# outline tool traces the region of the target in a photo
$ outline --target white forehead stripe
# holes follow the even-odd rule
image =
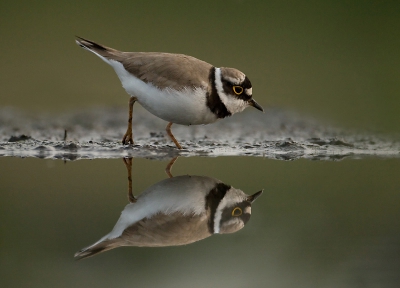
[[[247,95],[252,95],[252,88],[247,88],[249,89],[245,89],[246,96]]]

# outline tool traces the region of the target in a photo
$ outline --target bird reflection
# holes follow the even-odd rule
[[[233,233],[243,228],[250,218],[251,214],[251,206],[255,199],[262,194],[262,190],[251,195],[247,195],[243,191],[234,188],[214,178],[203,176],[189,176],[189,175],[173,177],[170,171],[175,157],[167,167],[166,171],[170,178],[161,181],[148,188],[135,198],[132,194],[131,169],[131,159],[125,159],[124,161],[128,169],[129,191],[129,199],[131,203],[125,207],[112,231],[93,244],[81,250],[75,254],[76,258],[81,259],[122,246],[155,247],[173,246],[189,244],[215,234]]]

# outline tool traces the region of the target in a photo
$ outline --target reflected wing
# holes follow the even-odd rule
[[[159,213],[150,218],[146,218],[128,227],[124,231],[120,237],[112,239],[107,239],[96,244],[86,247],[75,254],[75,258],[80,259],[86,258],[118,247],[125,246],[154,247],[185,245],[205,238],[211,236],[207,226],[208,219],[206,214],[186,217],[182,213],[176,212],[171,214],[165,214]]]
[[[177,212],[169,215],[159,213],[148,219],[144,219],[127,228],[120,237],[128,246],[142,246],[151,247],[172,246],[188,244],[205,238],[211,235],[208,229],[207,224],[208,219],[205,214],[193,216],[183,216],[182,213]]]

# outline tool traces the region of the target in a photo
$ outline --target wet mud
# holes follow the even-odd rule
[[[349,157],[353,158],[372,157],[398,158],[400,154],[400,144],[399,137],[378,135],[370,133],[349,131],[324,124],[312,119],[287,111],[276,109],[267,109],[264,114],[253,111],[246,111],[213,124],[201,126],[190,126],[172,125],[172,131],[184,149],[178,150],[171,140],[167,138],[165,131],[166,122],[157,118],[140,108],[134,111],[133,123],[134,145],[122,145],[121,140],[127,126],[127,109],[120,107],[94,108],[60,114],[31,115],[25,112],[8,108],[0,108],[0,156],[31,157],[71,160],[104,158],[141,157],[161,160],[177,156],[205,156],[209,157],[226,156],[253,156],[284,160],[293,160],[301,158],[316,160],[339,160]]]

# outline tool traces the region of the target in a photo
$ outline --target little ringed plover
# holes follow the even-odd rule
[[[252,106],[261,111],[264,109],[252,98],[252,84],[246,75],[237,69],[224,67],[219,68],[203,61],[187,55],[156,52],[122,52],[77,36],[76,43],[83,48],[95,54],[108,64],[113,67],[127,93],[130,95],[128,128],[122,140],[123,144],[133,144],[132,129],[132,112],[133,106],[136,101],[152,114],[168,122],[166,129],[169,136],[178,149],[183,149],[171,132],[171,127],[173,123],[184,125],[191,125],[208,124],[242,111],[248,106]]]
[[[74,255],[78,259],[83,259],[122,246],[151,247],[160,247],[186,245],[203,239],[216,234],[225,234],[237,232],[247,224],[252,214],[252,203],[262,194],[262,190],[250,195],[245,194],[242,190],[237,189],[214,178],[203,176],[185,175],[166,179],[155,184],[148,188],[135,198],[134,202],[127,205],[122,212],[120,217],[111,232],[107,234],[93,244],[81,250]]]

